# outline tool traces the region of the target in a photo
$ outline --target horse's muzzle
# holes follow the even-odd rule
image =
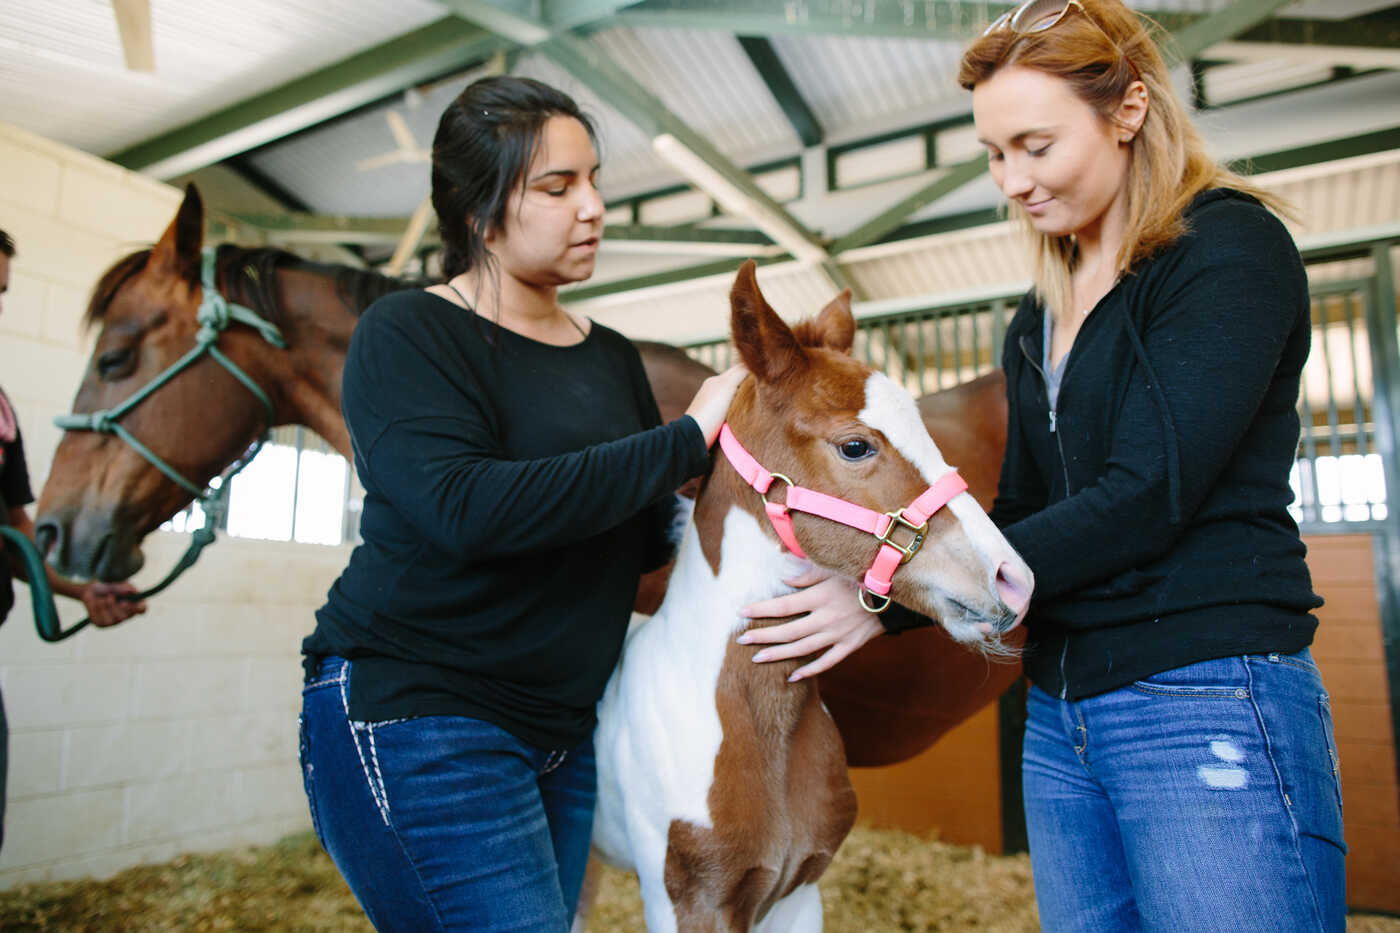
[[[40,515],[35,525],[36,542],[47,563],[63,576],[81,580],[119,581],[128,579],[140,569],[144,561],[135,535],[125,530],[109,511],[73,510],[64,509]]]

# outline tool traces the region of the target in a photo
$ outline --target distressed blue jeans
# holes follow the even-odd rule
[[[346,703],[353,663],[328,657],[303,689],[300,759],[315,832],[377,930],[422,933],[465,930],[564,933],[569,929],[588,858],[596,790],[596,767],[591,739],[574,749],[536,749],[489,722],[458,716],[431,716],[375,723],[350,721]]]
[[[1345,889],[1341,791],[1329,700],[1308,650],[1297,654],[1232,657],[1188,665],[1103,694],[1068,703],[1031,687],[1023,752],[1023,794],[1040,921],[1046,933],[1128,933],[1132,931],[1296,933],[1345,930]]]

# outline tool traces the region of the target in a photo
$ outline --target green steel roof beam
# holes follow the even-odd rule
[[[865,0],[856,4],[846,0],[805,0],[801,4],[788,0],[645,0],[619,13],[616,21],[623,25],[669,28],[710,29],[747,35],[804,35],[833,34],[847,36],[965,40],[976,36],[993,19],[1016,6],[1012,3],[969,3],[964,0]]]
[[[622,9],[636,4],[640,0],[543,0],[545,19],[556,32],[595,25],[612,17]]]
[[[448,17],[156,137],[105,157],[123,166],[161,178],[169,178],[206,166],[304,129],[417,84],[475,64],[507,45],[504,39],[453,17]]]
[[[542,19],[541,0],[438,0],[439,4],[461,18],[522,46],[535,46],[551,37],[552,31]]]
[[[1368,133],[1254,156],[1232,161],[1229,167],[1238,172],[1253,174],[1260,174],[1391,150],[1400,148],[1400,122],[1396,126]]]
[[[639,0],[438,0],[439,4],[466,20],[524,46],[534,46],[549,39],[552,35],[595,24],[613,17],[620,9],[634,4]]]
[[[820,145],[824,138],[823,129],[794,82],[768,39],[754,36],[737,36],[739,43],[786,116],[804,148]]]
[[[409,221],[409,217],[386,217],[320,214],[308,212],[290,211],[283,213],[256,213],[234,212],[227,215],[232,221],[267,232],[276,242],[321,242],[375,244],[392,244],[397,242]],[[658,251],[697,252],[718,249],[744,256],[755,250],[760,252],[774,248],[772,241],[760,232],[746,229],[699,228],[689,226],[609,225],[603,240],[654,245]]]
[[[1363,49],[1392,49],[1400,45],[1400,6],[1365,15],[1339,20],[1275,17],[1241,32],[1234,38],[1242,42]]]
[[[591,285],[563,288],[559,294],[560,300],[566,303],[586,300],[623,292],[687,281],[713,275],[733,274],[744,261],[735,257],[639,276]],[[755,265],[762,266],[787,261],[787,257],[754,257]]]
[[[1291,4],[1295,0],[1235,0],[1235,2],[1180,29],[1173,31],[1171,41],[1165,43],[1163,51],[1171,65],[1188,62],[1219,42],[1235,38],[1241,33],[1254,28],[1267,21],[1280,9]]]
[[[831,252],[835,255],[876,242],[895,231],[913,214],[942,197],[979,177],[986,168],[986,155],[980,154],[948,167],[943,174],[851,231],[835,240],[831,245]]]
[[[749,174],[736,166],[704,137],[696,132],[598,48],[572,35],[560,35],[536,47],[652,138],[659,154],[734,215],[744,217],[798,258],[813,261],[822,261],[828,256],[820,240],[754,182]]]
[[[1004,2],[970,3],[965,0],[867,0],[858,4],[847,0],[806,0],[800,4],[787,0],[643,0],[618,11],[614,21],[620,25],[714,30],[749,35],[825,35],[935,39],[966,41],[975,38],[988,23],[1017,4]],[[1226,34],[1245,42],[1254,42],[1384,49],[1400,46],[1400,15],[1394,8],[1345,20],[1282,18],[1252,20],[1252,0],[1243,0],[1215,14],[1247,23]],[[1145,13],[1171,33],[1181,34],[1186,28],[1211,18],[1205,14],[1155,10]],[[1211,25],[1204,34],[1209,37],[1219,26]]]

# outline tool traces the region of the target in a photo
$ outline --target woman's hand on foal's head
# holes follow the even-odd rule
[[[738,637],[740,644],[764,644],[769,646],[753,655],[754,662],[768,662],[817,655],[815,659],[794,671],[788,680],[794,682],[827,671],[876,636],[885,632],[878,617],[860,607],[857,583],[819,568],[812,568],[797,577],[784,580],[788,584],[798,588],[794,593],[752,604],[743,609],[744,616],[757,619],[799,616],[790,622],[748,630]]]
[[[707,446],[712,446],[715,442],[740,383],[750,374],[743,364],[736,364],[725,371],[706,379],[701,385],[685,413],[695,420],[704,434]]]

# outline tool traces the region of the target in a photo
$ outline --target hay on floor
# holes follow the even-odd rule
[[[0,929],[12,933],[59,931],[66,933],[213,933],[217,931],[275,931],[289,933],[369,933],[372,929],[328,858],[310,833],[288,837],[275,845],[206,855],[184,855],[164,864],[129,869],[108,880],[25,885],[0,894]],[[827,933],[883,933],[887,931],[947,931],[951,933],[1031,933],[1038,930],[1028,857],[1021,855],[1005,857],[900,832],[856,828],[821,881]],[[605,868],[588,930],[592,933],[642,930],[643,922],[635,877]],[[1400,933],[1400,919],[1353,916],[1347,933]]]

